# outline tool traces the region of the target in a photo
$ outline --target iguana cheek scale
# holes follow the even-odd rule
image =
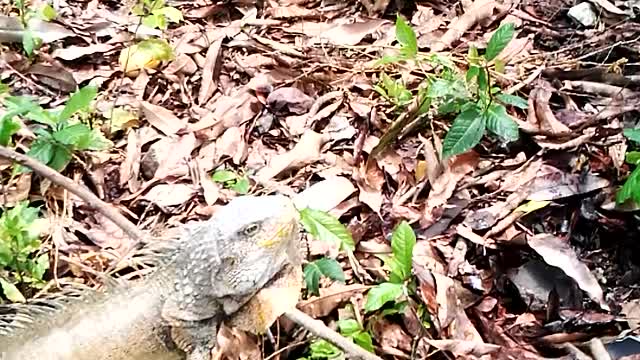
[[[274,196],[245,196],[236,198],[216,213],[211,220],[185,226],[179,238],[164,246],[150,245],[144,258],[155,263],[155,271],[139,282],[111,284],[101,291],[68,289],[61,294],[27,304],[0,306],[0,360],[209,360],[218,326],[222,320],[231,316],[285,267],[299,264],[298,214],[288,197]]]

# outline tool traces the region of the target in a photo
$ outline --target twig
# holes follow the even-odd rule
[[[356,359],[373,360],[382,360],[381,358],[365,350],[328,327],[320,321],[312,318],[303,312],[297,309],[293,309],[285,312],[285,316],[294,322],[307,329],[315,335],[327,340],[341,348],[348,354]]]
[[[145,233],[141,231],[131,222],[121,214],[109,206],[85,187],[70,180],[53,169],[30,157],[19,153],[18,152],[0,145],[0,156],[19,163],[24,166],[28,167],[38,174],[77,196],[97,210],[123,230],[136,242],[142,242],[146,237]],[[329,328],[323,323],[312,318],[308,315],[299,310],[295,309],[285,313],[285,316],[294,322],[302,326],[314,334],[331,342],[342,349],[348,354],[360,359],[369,360],[382,360],[381,358],[365,350]]]
[[[91,206],[97,210],[123,230],[135,241],[141,241],[146,237],[145,233],[140,230],[124,216],[99,198],[83,185],[77,184],[53,169],[30,157],[19,153],[3,146],[0,146],[0,156],[11,160],[30,168],[39,175],[58,185],[74,194]]]

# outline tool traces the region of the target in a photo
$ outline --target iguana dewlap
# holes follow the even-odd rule
[[[151,255],[157,265],[153,273],[144,279],[133,284],[112,285],[101,291],[82,291],[78,298],[61,295],[38,304],[0,306],[0,360],[190,360],[208,360],[218,324],[245,304],[249,299],[286,266],[299,263],[299,243],[298,214],[290,200],[282,196],[238,197],[217,212],[211,220],[187,226],[173,246]]]

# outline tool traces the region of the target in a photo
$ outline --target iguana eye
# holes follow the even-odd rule
[[[255,235],[258,231],[259,229],[259,225],[257,224],[251,224],[249,225],[243,229],[243,234],[247,236],[251,236]]]

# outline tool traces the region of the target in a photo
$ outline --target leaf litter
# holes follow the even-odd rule
[[[90,83],[100,87],[94,117],[78,117],[109,137],[114,147],[78,153],[63,171],[65,175],[93,188],[143,229],[161,234],[185,222],[206,219],[230,198],[247,193],[283,193],[295,196],[296,205],[307,215],[308,264],[316,264],[313,290],[296,275],[263,291],[231,325],[218,334],[221,358],[313,358],[325,346],[294,332],[283,317],[276,342],[242,332],[253,328],[265,331],[292,305],[340,330],[358,344],[388,358],[599,358],[596,342],[614,359],[621,355],[619,344],[636,336],[640,273],[637,239],[637,147],[638,81],[635,69],[640,56],[635,46],[640,30],[631,19],[633,1],[591,1],[602,15],[594,26],[580,26],[566,13],[573,4],[565,1],[377,1],[347,2],[270,1],[261,8],[249,2],[207,4],[168,1],[185,16],[181,22],[169,22],[166,29],[138,26],[124,3],[92,2],[77,8],[55,1],[56,22],[31,19],[30,29],[44,44],[27,57],[21,40],[24,33],[14,8],[3,5],[0,20],[0,79],[14,95],[29,95],[44,109],[62,108],[69,94]],[[76,263],[98,269],[131,246],[131,240],[103,217],[92,215],[78,200],[28,172],[12,177],[9,165],[2,162],[4,205],[27,200],[40,205],[49,219],[57,218],[51,241],[62,253],[55,278],[93,277]],[[406,220],[416,237],[413,253],[402,255],[411,275],[399,283],[393,243],[397,225]],[[17,119],[20,128],[13,141],[22,151],[31,148],[43,116],[35,112]],[[24,297],[0,269],[4,299],[23,302]],[[0,118],[12,110],[3,99]],[[637,342],[625,354],[640,354]],[[251,321],[256,313],[264,315],[262,324]]]

